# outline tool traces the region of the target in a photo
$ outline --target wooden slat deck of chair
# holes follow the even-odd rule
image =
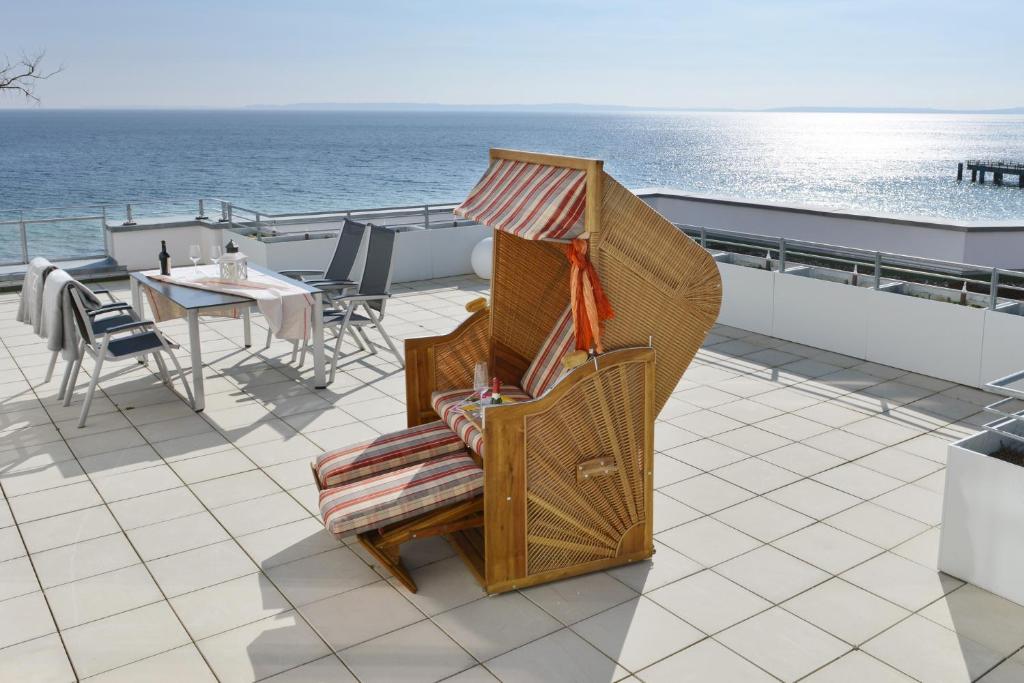
[[[380,530],[362,533],[358,537],[360,542],[374,558],[378,561],[410,591],[417,592],[417,586],[400,559],[399,549],[402,544],[415,539],[454,534],[469,529],[482,527],[483,523],[483,498],[478,498],[434,511],[409,521],[402,522]]]

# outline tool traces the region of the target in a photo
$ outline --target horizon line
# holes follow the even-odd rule
[[[0,111],[255,111],[446,111],[452,110],[509,112],[522,111],[547,111],[552,113],[591,112],[686,112],[709,113],[892,113],[1024,115],[1024,106],[973,108],[954,108],[907,106],[798,105],[756,108],[734,107],[697,107],[569,103],[487,104],[481,103],[386,102],[297,102],[282,104],[256,104],[213,106],[191,105],[119,105],[115,106],[69,105],[62,106],[30,105],[0,106]]]

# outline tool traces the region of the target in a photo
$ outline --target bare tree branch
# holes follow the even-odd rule
[[[45,56],[45,50],[31,55],[22,54],[20,58],[12,62],[9,58],[5,57],[0,65],[0,94],[9,93],[23,97],[27,100],[36,103],[40,101],[35,94],[35,88],[39,81],[45,80],[63,71],[63,65],[51,71],[47,71],[42,68],[42,62]]]

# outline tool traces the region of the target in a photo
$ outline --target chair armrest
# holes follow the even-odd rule
[[[610,351],[569,371],[549,392],[534,400],[485,408],[483,423],[485,462],[484,489],[487,591],[496,592],[543,580],[548,572],[569,576],[599,562],[620,563],[648,557],[653,551],[653,450],[655,350],[645,347]]]
[[[363,302],[380,301],[389,300],[392,296],[389,294],[374,294],[372,295],[349,295],[333,298],[331,301],[335,303],[346,303],[351,302],[356,303]]]
[[[117,303],[106,304],[87,312],[88,317],[94,317],[101,314],[110,312],[119,311],[127,309],[131,309],[131,305],[123,302],[115,302]]]
[[[434,391],[472,387],[475,362],[489,360],[490,350],[490,313],[485,300],[480,299],[466,306],[472,314],[449,334],[436,336],[405,339],[407,417],[410,427],[439,419],[431,405],[431,395]]]
[[[341,291],[354,288],[358,286],[358,283],[347,281],[315,280],[304,280],[305,283],[309,285],[317,288],[326,292]]]
[[[104,294],[113,302],[117,302],[117,299],[113,295],[107,288],[100,286],[88,288],[95,294]]]
[[[302,279],[302,276],[307,275],[315,275],[323,277],[325,271],[321,270],[284,270],[282,271],[278,271],[278,274],[295,279]]]
[[[108,329],[105,334],[108,336],[113,334],[145,328],[155,327],[155,323],[152,321],[138,321],[114,326]]]

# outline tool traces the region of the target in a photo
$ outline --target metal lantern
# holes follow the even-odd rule
[[[239,251],[237,244],[232,240],[225,246],[225,254],[220,257],[217,261],[219,268],[219,274],[221,279],[236,281],[247,279],[248,275],[247,268],[248,257]]]

